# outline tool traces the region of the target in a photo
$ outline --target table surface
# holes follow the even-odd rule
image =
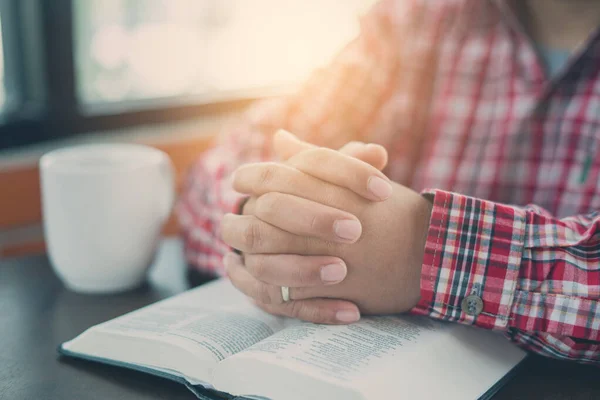
[[[150,272],[147,285],[133,291],[117,295],[79,295],[66,290],[53,272],[45,255],[0,261],[0,399],[18,400],[23,399],[111,399],[115,400],[154,399],[195,399],[194,395],[182,386],[166,380],[136,372],[89,362],[58,357],[56,349],[59,344],[74,337],[89,327],[180,292],[190,287],[186,277],[186,270],[179,241],[169,240],[162,243],[156,260]],[[515,378],[497,393],[494,399],[600,399],[600,369],[530,356]]]

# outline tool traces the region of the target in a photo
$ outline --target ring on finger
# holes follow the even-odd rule
[[[284,303],[290,301],[289,288],[290,287],[285,286],[281,286],[281,291],[282,299]]]

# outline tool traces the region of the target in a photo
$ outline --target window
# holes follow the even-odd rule
[[[245,92],[296,83],[304,79],[313,68],[323,63],[357,32],[357,12],[369,2],[365,0],[145,0],[76,0],[76,27],[75,31],[78,93],[78,99],[85,104],[152,98],[238,96]]]
[[[358,15],[376,0],[52,0],[4,0],[0,5],[0,20],[2,36],[3,55],[8,64],[0,63],[0,74],[10,76],[0,88],[0,107],[11,105],[11,113],[5,112],[7,121],[0,123],[0,148],[72,134],[195,117],[208,113],[238,110],[253,99],[289,91],[306,78],[313,69],[328,62],[358,31]]]
[[[2,22],[2,17],[0,13],[0,114],[4,107],[6,96],[5,84],[4,65],[4,52],[3,48],[2,29],[1,30]]]

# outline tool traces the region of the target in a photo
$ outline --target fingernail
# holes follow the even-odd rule
[[[347,271],[345,264],[336,263],[334,264],[330,264],[322,267],[320,271],[320,275],[323,282],[327,284],[331,284],[340,282],[346,277]]]
[[[352,241],[356,241],[360,236],[362,231],[362,227],[359,221],[353,220],[337,220],[334,224],[334,230],[337,236],[342,239]]]
[[[355,322],[359,320],[361,315],[357,312],[359,311],[351,310],[341,310],[336,313],[336,319],[341,322],[348,323]]]
[[[384,200],[390,197],[392,193],[392,187],[390,183],[381,178],[376,176],[371,176],[368,181],[368,187],[369,191],[379,199]]]

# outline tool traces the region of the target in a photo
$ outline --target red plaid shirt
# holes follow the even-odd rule
[[[421,283],[422,298],[414,313],[500,331],[524,348],[548,356],[599,364],[600,358],[600,156],[600,33],[590,37],[559,75],[549,79],[530,41],[502,1],[441,0],[429,1],[384,0],[362,19],[361,35],[346,47],[327,69],[317,71],[295,96],[257,103],[238,124],[228,129],[219,145],[204,155],[193,169],[178,209],[189,261],[198,268],[222,273],[222,255],[230,249],[220,240],[219,224],[224,213],[231,211],[239,196],[231,190],[231,172],[240,164],[270,159],[270,134],[282,127],[316,144],[336,148],[353,139],[380,143],[388,149],[391,160],[386,172],[390,178],[433,196],[434,206],[423,263]],[[471,307],[462,300],[472,295]]]

